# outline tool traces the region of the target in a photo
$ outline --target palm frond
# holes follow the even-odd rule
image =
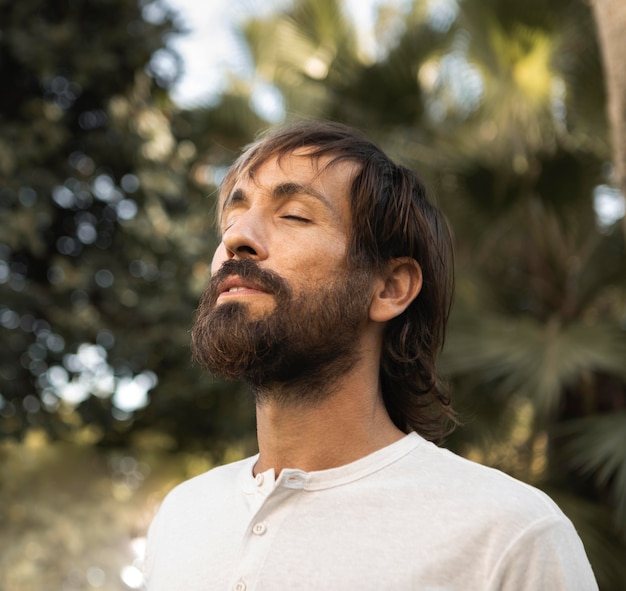
[[[550,417],[558,407],[565,387],[575,383],[581,376],[600,371],[626,378],[626,335],[612,324],[587,325],[578,323],[562,326],[556,321],[543,325],[528,319],[512,320],[506,317],[485,313],[479,318],[475,312],[457,310],[451,321],[451,329],[441,361],[441,368],[445,375],[452,376],[478,372],[486,382],[497,383],[501,391],[510,395],[521,394],[535,401],[537,411],[540,417]]]
[[[616,522],[622,533],[626,535],[626,411],[589,417],[564,423],[557,428],[558,435],[565,438],[562,451],[570,465],[584,474],[593,476],[598,486],[610,490],[616,509]]]

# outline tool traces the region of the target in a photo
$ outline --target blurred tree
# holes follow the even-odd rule
[[[530,0],[521,4],[498,0],[444,0],[381,4],[377,28],[378,42],[374,52],[363,54],[339,0],[295,0],[284,11],[248,23],[244,31],[260,74],[281,90],[289,118],[326,116],[362,127],[400,160],[422,172],[450,219],[456,235],[458,292],[441,367],[453,383],[457,405],[468,421],[448,443],[465,454],[549,489],[575,522],[583,536],[602,589],[622,589],[626,577],[623,557],[626,528],[626,331],[626,254],[619,214],[606,217],[601,204],[611,201],[618,213],[624,197],[610,187],[608,131],[605,116],[604,76],[588,4],[580,0]],[[593,5],[610,20],[616,16],[606,1]],[[624,100],[624,89],[611,78],[606,86]]]
[[[173,13],[158,0],[78,0],[74,2],[31,0],[16,3],[0,0],[0,62],[7,85],[0,102],[0,435],[20,437],[31,427],[43,428],[53,437],[75,437],[92,443],[125,444],[137,431],[154,430],[166,436],[158,440],[166,447],[200,445],[249,433],[253,414],[232,395],[232,388],[213,384],[189,365],[188,332],[199,293],[208,277],[208,263],[216,240],[210,228],[210,199],[228,145],[244,143],[261,123],[244,104],[238,113],[247,112],[250,129],[230,117],[226,126],[218,116],[230,107],[219,108],[210,115],[177,112],[166,91],[178,74],[178,58],[167,49],[166,39],[177,31]],[[213,142],[206,139],[214,126]]]
[[[425,0],[380,2],[375,47],[363,46],[340,0],[293,0],[285,9],[248,23],[243,30],[260,78],[280,90],[288,117],[331,117],[360,127],[402,162],[420,171],[450,218],[456,236],[458,293],[441,367],[453,383],[457,405],[468,419],[448,444],[460,452],[549,489],[580,530],[603,590],[622,589],[626,574],[623,561],[626,514],[626,336],[626,255],[619,215],[606,216],[601,203],[623,204],[623,197],[611,186],[609,132],[619,135],[614,116],[606,123],[604,88],[623,105],[623,89],[613,68],[603,68],[585,0],[528,0],[522,4],[499,0]],[[254,85],[236,79],[217,106],[180,112],[171,104],[166,90],[177,73],[177,62],[164,43],[176,29],[172,14],[155,0],[0,1],[0,65],[9,84],[0,99],[0,436],[20,437],[38,427],[52,436],[105,445],[138,445],[143,449],[206,448],[219,460],[225,440],[250,437],[253,406],[241,402],[230,385],[211,382],[189,364],[188,331],[216,238],[208,226],[215,185],[240,148],[265,124],[249,106]],[[593,3],[601,32],[617,22],[608,0]],[[604,62],[618,63],[605,48]]]

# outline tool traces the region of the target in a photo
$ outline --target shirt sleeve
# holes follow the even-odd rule
[[[582,543],[572,523],[564,516],[549,516],[531,525],[510,543],[493,575],[491,583],[488,587],[490,591],[535,591],[539,589],[549,589],[553,591],[598,591],[598,586]]]

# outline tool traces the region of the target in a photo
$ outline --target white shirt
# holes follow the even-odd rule
[[[214,469],[178,486],[166,498],[150,530],[145,571],[150,591],[227,591],[321,590],[520,591],[590,591],[598,589],[582,545],[570,521],[546,494],[493,469],[469,461],[427,442],[414,432],[395,443],[357,461],[338,468],[308,473],[297,470],[283,470],[276,480],[272,470],[253,478],[254,457]]]

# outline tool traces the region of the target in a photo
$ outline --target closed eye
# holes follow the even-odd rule
[[[290,220],[303,223],[309,223],[312,221],[311,220],[300,216],[294,215],[284,215],[280,218]]]

